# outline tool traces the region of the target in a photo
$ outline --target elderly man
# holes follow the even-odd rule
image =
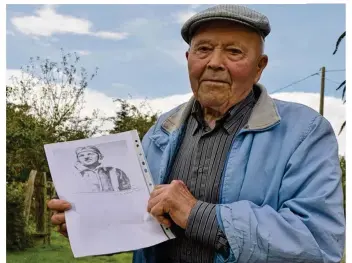
[[[134,263],[151,262],[200,262],[339,262],[343,254],[345,226],[337,142],[332,128],[328,121],[313,110],[303,105],[274,100],[268,95],[266,89],[258,83],[262,73],[268,62],[268,57],[263,53],[265,37],[271,32],[268,19],[263,15],[245,7],[234,5],[218,5],[199,13],[189,19],[182,28],[182,36],[190,47],[186,54],[190,81],[194,97],[188,102],[162,115],[143,139],[143,146],[156,186],[150,197],[147,209],[160,223],[171,227],[177,238],[158,245],[134,252]],[[52,201],[49,205],[52,209],[62,211],[70,206],[63,201]],[[51,218],[55,224],[64,224],[64,217],[60,213]]]

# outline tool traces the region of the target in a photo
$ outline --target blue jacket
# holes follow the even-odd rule
[[[223,174],[217,211],[217,220],[228,240],[231,249],[230,256],[226,258],[220,254],[215,255],[214,262],[305,262],[310,263],[339,262],[343,256],[345,232],[345,223],[337,140],[330,123],[315,111],[303,105],[275,100],[270,97],[263,86],[257,85],[262,92],[247,124],[234,139],[228,155]],[[155,184],[165,183],[185,125],[185,121],[190,113],[194,98],[182,105],[161,116],[145,136],[142,142],[150,170]],[[134,251],[134,263],[153,263],[154,247]]]

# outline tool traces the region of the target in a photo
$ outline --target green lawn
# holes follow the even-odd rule
[[[49,246],[40,245],[40,244],[33,248],[27,249],[26,251],[18,252],[7,252],[7,263],[72,263],[77,262],[84,263],[82,262],[95,263],[132,263],[132,253],[123,253],[118,255],[110,256],[106,256],[88,257],[76,259],[73,257],[68,240],[62,236],[53,231],[51,245]],[[342,263],[346,262],[344,258],[341,262]]]
[[[64,237],[53,231],[52,238],[50,246],[39,245],[43,242],[40,242],[36,247],[25,250],[27,251],[15,252],[7,252],[7,263],[61,263],[87,262],[90,263],[114,263],[128,263],[132,262],[132,254],[128,253],[123,253],[118,255],[108,256],[85,257],[83,258],[75,259],[72,254],[68,240]]]

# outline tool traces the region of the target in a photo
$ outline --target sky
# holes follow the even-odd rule
[[[91,73],[95,67],[99,68],[98,75],[90,82],[86,95],[86,106],[85,113],[89,115],[93,108],[98,108],[108,115],[113,115],[116,108],[113,102],[113,98],[129,98],[134,104],[148,98],[153,109],[163,112],[189,99],[191,92],[188,77],[185,53],[188,47],[181,37],[180,31],[183,23],[192,15],[211,5],[7,5],[6,30],[7,77],[18,74],[20,67],[27,64],[30,57],[38,56],[58,61],[61,47],[67,52],[77,52],[81,58],[81,64]],[[299,102],[319,110],[320,74],[283,89],[288,85],[319,71],[322,66],[326,67],[325,93],[327,97],[325,105],[326,116],[337,132],[345,118],[344,107],[341,101],[341,92],[335,90],[339,83],[345,79],[345,42],[343,41],[336,55],[332,55],[338,36],[346,30],[345,4],[302,4],[298,5],[246,5],[264,14],[269,18],[272,30],[265,42],[265,51],[269,58],[269,63],[260,81],[274,97],[286,100]],[[340,152],[344,151],[345,135],[339,136]]]

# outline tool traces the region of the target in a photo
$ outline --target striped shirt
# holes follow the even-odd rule
[[[247,123],[256,101],[253,90],[246,98],[232,107],[224,117],[217,121],[214,129],[209,128],[204,121],[201,107],[198,101],[193,106],[191,114],[187,121],[186,128],[183,139],[175,158],[168,181],[169,183],[173,180],[181,180],[186,184],[190,191],[198,201],[192,210],[189,218],[187,228],[184,230],[174,224],[171,228],[175,234],[177,238],[157,245],[156,250],[157,263],[162,263],[166,262],[171,263],[202,263],[213,262],[215,252],[223,253],[225,258],[229,251],[229,246],[226,237],[217,224],[215,207],[218,202],[219,188],[221,181],[221,176],[227,155],[234,137]]]

